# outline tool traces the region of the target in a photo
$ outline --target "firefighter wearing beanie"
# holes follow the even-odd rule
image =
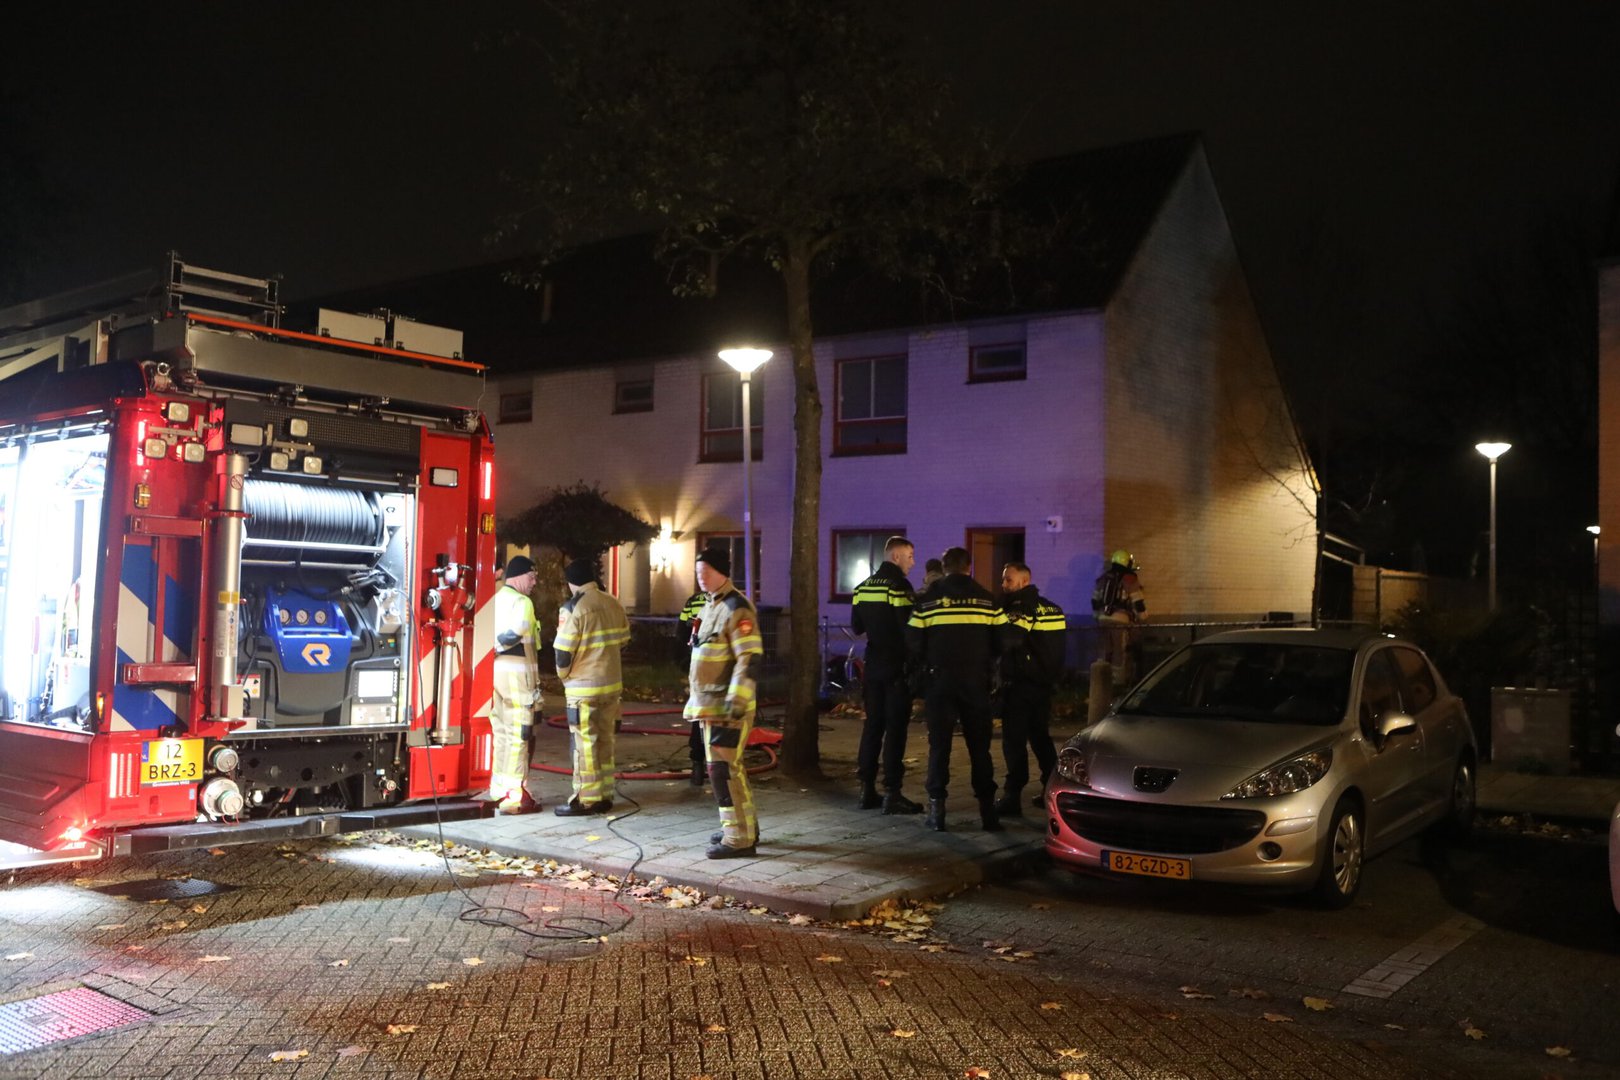
[[[553,812],[562,817],[602,814],[612,809],[614,793],[615,736],[621,713],[622,679],[620,653],[631,637],[628,621],[620,602],[597,586],[595,561],[577,558],[565,566],[564,576],[572,595],[560,608],[558,631],[554,642],[556,671],[564,686],[567,718],[573,752],[571,799]]]
[[[540,705],[537,660],[539,637],[530,594],[537,578],[531,559],[518,554],[509,561],[504,572],[504,582],[494,598],[497,653],[494,664],[494,688],[491,718],[493,748],[489,797],[497,803],[497,813],[512,814],[533,812],[539,805],[524,787],[531,759],[534,710]]]
[[[712,836],[707,856],[714,859],[754,856],[759,828],[742,756],[755,719],[757,669],[763,653],[754,606],[730,581],[730,558],[723,549],[709,548],[697,555],[696,581],[708,599],[698,619],[690,665],[690,694],[683,716],[702,723],[710,779],[719,812],[721,830]]]

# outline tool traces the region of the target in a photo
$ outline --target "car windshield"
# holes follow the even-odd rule
[[[1337,724],[1345,714],[1355,652],[1349,649],[1268,642],[1230,642],[1192,645],[1178,653],[1125,699],[1117,713],[1221,718],[1326,725]]]

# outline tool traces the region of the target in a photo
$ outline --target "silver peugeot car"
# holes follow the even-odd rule
[[[1418,646],[1364,630],[1276,629],[1222,632],[1185,647],[1158,666],[1104,718],[1072,738],[1062,749],[1047,794],[1047,852],[1068,867],[1165,879],[1312,889],[1328,907],[1345,907],[1358,895],[1364,859],[1428,827],[1463,836],[1473,825],[1477,751],[1466,710]]]

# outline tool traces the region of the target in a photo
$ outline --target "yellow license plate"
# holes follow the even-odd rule
[[[1105,869],[1143,876],[1185,881],[1191,878],[1191,869],[1189,860],[1112,851],[1105,851],[1102,856]]]
[[[200,782],[202,778],[204,739],[160,739],[147,741],[142,744],[141,777],[140,782],[143,787],[184,784]]]

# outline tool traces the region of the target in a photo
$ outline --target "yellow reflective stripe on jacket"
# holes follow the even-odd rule
[[[946,625],[1005,625],[1008,621],[1007,616],[998,609],[987,610],[980,608],[954,607],[946,608],[941,607],[914,612],[909,623],[912,628],[923,629]]]
[[[614,682],[609,684],[582,686],[569,684],[565,689],[565,696],[570,699],[598,697],[621,694],[623,689],[622,682]]]

